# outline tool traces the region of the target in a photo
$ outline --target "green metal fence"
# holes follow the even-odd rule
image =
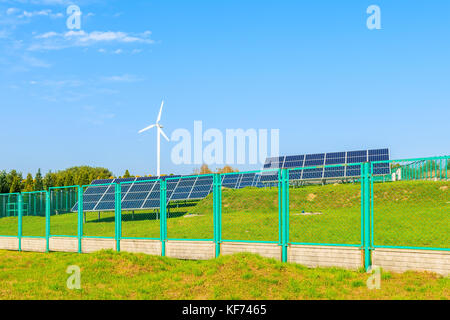
[[[147,180],[145,181],[129,181],[120,183],[120,188],[121,208],[120,213],[121,227],[120,238],[125,239],[145,239],[156,240],[160,239],[160,204],[161,188],[159,180]],[[143,207],[147,209],[140,209]]]
[[[78,201],[78,186],[69,186],[65,187],[50,188],[49,192],[50,200],[50,236],[77,237],[78,235],[78,213],[76,209],[76,205]]]
[[[220,225],[221,230],[220,237],[220,242],[249,242],[272,243],[280,243],[281,219],[281,176],[281,170],[275,169],[262,171],[253,171],[221,174],[218,186],[220,189],[219,213],[221,218]],[[247,175],[250,177],[254,174],[259,175],[270,187],[263,188],[249,187],[241,188],[244,179]],[[234,185],[241,187],[237,189],[226,187],[229,185]],[[260,204],[255,211],[254,201]],[[244,181],[244,185],[251,185],[248,181]],[[239,176],[242,181],[237,181]]]
[[[45,238],[48,244],[51,237],[78,237],[80,253],[83,238],[114,238],[120,251],[120,239],[148,239],[161,241],[163,256],[167,240],[214,241],[216,245],[216,256],[220,255],[220,244],[224,242],[247,242],[278,243],[282,248],[282,260],[287,262],[287,248],[291,245],[349,246],[359,247],[364,251],[366,269],[370,267],[371,251],[381,248],[400,248],[450,251],[450,184],[448,178],[450,156],[413,159],[287,169],[275,169],[244,173],[216,174],[186,177],[107,184],[95,184],[87,186],[55,188],[45,191],[0,195],[0,237],[32,237]],[[245,181],[245,175],[256,174],[259,180],[256,188],[254,182]],[[172,193],[175,187],[185,193],[179,198]],[[237,183],[237,175],[242,180]]]
[[[207,174],[199,176],[187,176],[179,178],[169,178],[165,179],[166,186],[165,195],[167,206],[167,240],[213,241],[214,237],[214,213],[211,198],[200,203],[198,202],[211,192],[211,187],[213,179],[213,174]],[[174,193],[175,187],[178,192]]]
[[[37,237],[42,238],[46,237],[47,218],[46,215],[47,214],[46,210],[41,211],[39,206],[33,205],[41,200],[44,204],[45,208],[48,201],[48,193],[44,191],[37,191],[35,192],[25,192],[20,195],[19,200],[22,204],[22,235],[25,237]]]
[[[362,181],[364,164],[360,163],[345,165],[329,165],[319,169],[312,167],[307,167],[299,169],[289,169],[287,179],[292,182],[288,190],[289,228],[289,244],[318,245],[361,246],[362,240],[362,217],[363,211],[362,202],[363,186]],[[345,188],[340,188],[341,182],[348,174],[352,174]],[[317,175],[322,175],[319,179]],[[330,197],[335,197],[334,201]]]
[[[108,238],[117,238],[116,221],[116,208],[118,208],[120,204],[120,200],[117,199],[115,191],[118,184],[110,183],[108,184],[96,184],[83,186],[83,192],[81,196],[82,206],[82,220],[83,224],[81,229],[83,237]],[[98,199],[99,195],[101,197],[99,202]]]
[[[371,212],[372,218],[371,243],[373,248],[441,249],[448,249],[450,242],[450,203],[448,175],[449,157],[402,160],[380,161],[371,163],[371,173],[380,165],[389,166],[391,172],[384,178],[391,183],[377,183],[374,178],[371,187]]]

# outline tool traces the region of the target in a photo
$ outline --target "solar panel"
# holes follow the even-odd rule
[[[213,189],[213,178],[210,174],[202,176],[169,176],[109,179],[95,180],[86,189],[83,194],[83,211],[102,211],[115,210],[115,184],[121,184],[121,204],[123,210],[157,209],[160,207],[160,184],[158,179],[167,181],[167,201],[197,200],[202,199],[209,195]],[[344,152],[323,153],[304,155],[287,156],[267,158],[263,168],[284,168],[291,169],[289,176],[291,180],[295,180],[343,178],[350,178],[359,177],[361,173],[361,166],[352,164],[370,161],[378,161],[389,160],[389,149],[364,150]],[[227,188],[238,189],[249,187],[264,187],[270,185],[276,185],[278,181],[278,170],[247,173],[226,174],[222,176],[222,186]],[[389,163],[379,163],[373,165],[373,175],[383,175],[391,173]],[[78,203],[71,209],[74,211],[78,210]],[[326,167],[328,165],[340,165],[344,166]]]
[[[289,178],[293,180],[310,179],[349,178],[361,176],[361,165],[344,166],[345,165],[376,161],[380,161],[389,160],[389,149],[385,148],[384,149],[362,150],[343,152],[322,153],[314,154],[267,158],[264,165],[264,169],[274,168],[291,169]],[[384,175],[390,173],[389,163],[374,164],[373,175]],[[276,181],[270,176],[265,176],[260,179],[261,184]],[[344,165],[339,167],[323,167],[332,165]],[[317,168],[308,168],[309,167],[319,167]],[[294,168],[300,168],[297,170]]]

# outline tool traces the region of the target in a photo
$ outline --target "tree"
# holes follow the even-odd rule
[[[55,187],[55,178],[54,173],[50,170],[44,177],[43,181],[44,187],[47,191],[48,190],[52,187]]]
[[[217,172],[218,173],[227,173],[238,172],[238,170],[231,167],[232,166],[226,165],[222,168],[219,168]]]
[[[131,178],[131,176],[129,172],[129,170],[126,170],[124,175],[123,178]]]
[[[14,193],[21,192],[22,188],[22,180],[23,182],[22,174],[17,172],[16,170],[13,170],[8,174],[7,178],[10,188],[9,192],[12,193]]]
[[[10,189],[10,187],[9,185],[6,171],[0,171],[0,194],[3,193],[8,193]]]
[[[36,174],[34,184],[34,191],[40,191],[44,190],[43,178],[42,177],[41,171],[39,168],[38,171]]]
[[[23,192],[32,192],[34,189],[34,182],[33,177],[30,172],[29,174],[28,172],[27,177],[25,181],[24,188]]]
[[[210,174],[213,173],[212,170],[210,170],[209,166],[207,164],[203,164],[200,168],[201,169],[194,169],[193,174],[198,175]]]

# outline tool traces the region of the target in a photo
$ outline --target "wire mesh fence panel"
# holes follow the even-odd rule
[[[449,163],[449,157],[443,157],[429,159],[397,161],[373,162],[371,170],[375,176],[380,166],[388,167],[390,172],[381,179],[374,176],[372,187],[373,192],[372,215],[372,245],[376,247],[446,248],[450,248],[450,185],[447,174]]]
[[[147,181],[128,181],[120,183],[121,195],[121,202],[122,238],[136,238],[159,239],[160,235],[160,180],[149,180]]]
[[[78,209],[77,205],[78,199],[78,187],[74,186],[72,187],[50,188],[50,236],[78,236]]]
[[[166,194],[167,204],[167,235],[168,239],[205,240],[212,240],[214,237],[214,222],[213,199],[212,189],[213,187],[213,175],[201,175],[192,177],[170,178],[166,178],[167,188]]]
[[[93,184],[88,186],[83,186],[83,236],[90,237],[104,237],[111,238],[115,237],[115,184],[99,184],[97,185]]]
[[[22,205],[22,213],[23,217],[22,224],[22,235],[26,237],[46,237],[46,192],[42,191],[43,192],[38,192],[22,193],[23,202]]]
[[[0,194],[0,236],[18,236],[18,194]]]
[[[360,181],[361,171],[361,164],[351,164],[349,165],[337,165],[312,168],[289,169],[289,242],[303,244],[361,245],[361,185]]]
[[[279,227],[280,210],[279,203],[280,195],[278,186],[279,176],[279,170],[262,171],[252,172],[264,187],[260,188],[250,186],[252,177],[247,173],[229,173],[221,175],[222,188],[221,197],[222,226],[221,235],[223,241],[252,241],[275,242],[279,242]],[[233,188],[234,181],[239,188]]]

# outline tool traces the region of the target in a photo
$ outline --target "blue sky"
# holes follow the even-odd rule
[[[280,153],[286,155],[390,147],[392,159],[450,154],[449,124],[450,118],[450,1],[236,1],[166,1],[136,0],[130,1],[0,0],[0,131],[1,147],[0,169],[17,169],[23,172],[56,170],[84,164],[109,168],[118,176],[127,169],[136,174],[144,175],[156,173],[155,132],[140,135],[136,132],[155,121],[162,98],[167,101],[162,120],[167,134],[178,128],[192,129],[194,120],[202,120],[204,128],[280,129]],[[68,34],[66,9],[71,2],[81,7],[82,31],[75,35]],[[169,160],[173,143],[162,142],[162,171],[166,173],[191,173],[192,166],[176,166]],[[367,6],[375,4],[381,7],[381,31],[366,28]]]

